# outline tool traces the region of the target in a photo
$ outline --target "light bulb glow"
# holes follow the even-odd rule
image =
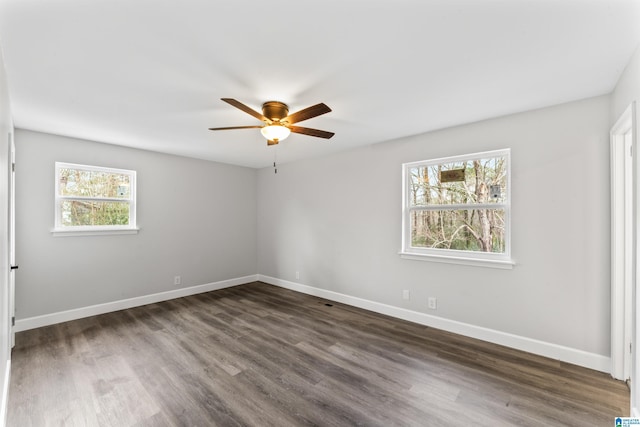
[[[285,139],[290,135],[291,131],[286,127],[282,125],[276,124],[278,125],[271,125],[261,128],[261,132],[264,137],[268,140],[276,140],[281,141]]]

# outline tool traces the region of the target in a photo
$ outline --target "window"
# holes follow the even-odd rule
[[[510,251],[510,150],[495,151],[403,164],[403,239],[401,255],[406,258],[423,259],[507,268],[511,268]]]
[[[54,233],[69,234],[131,233],[136,231],[135,199],[136,187],[136,171],[134,171],[56,162],[55,207],[55,224]]]

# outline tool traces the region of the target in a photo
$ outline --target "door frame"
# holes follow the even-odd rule
[[[635,102],[632,102],[612,127],[610,133],[611,191],[611,374],[614,378],[626,381],[631,378],[634,351],[632,345],[634,332],[635,294],[634,284],[635,278],[634,203],[634,188],[635,171],[633,159],[635,119]]]
[[[9,149],[8,181],[9,185],[8,198],[8,242],[9,268],[9,278],[8,282],[9,290],[8,295],[9,299],[8,303],[9,311],[9,325],[10,331],[9,338],[10,351],[15,345],[15,279],[17,268],[15,249],[15,169],[16,162],[15,153],[14,130],[9,135],[8,141]]]

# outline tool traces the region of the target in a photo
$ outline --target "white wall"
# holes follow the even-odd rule
[[[5,425],[7,395],[8,391],[10,350],[9,300],[8,290],[9,284],[8,228],[9,188],[9,150],[8,137],[13,131],[12,119],[6,75],[3,58],[0,51],[0,388],[0,425]]]
[[[610,352],[609,263],[609,97],[605,96],[457,127],[357,149],[329,157],[280,165],[276,176],[269,167],[258,172],[258,272],[265,276],[415,312],[430,314],[446,319],[548,344],[589,356],[595,368],[606,369]],[[401,163],[502,148],[512,148],[512,254],[517,264],[512,271],[400,259],[401,229]],[[438,297],[438,311],[427,310],[428,296]],[[400,294],[403,289],[411,290],[411,301],[403,301]]]
[[[69,310],[255,274],[256,268],[256,171],[252,169],[132,149],[17,129],[16,134],[16,210],[17,260],[20,266],[16,287],[16,318],[23,319]],[[137,170],[137,216],[140,232],[134,235],[91,236],[87,237],[55,237],[51,234],[54,218],[54,165],[58,161]],[[182,286],[174,286],[174,275],[181,275]]]

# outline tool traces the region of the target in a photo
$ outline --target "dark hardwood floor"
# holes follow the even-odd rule
[[[9,402],[8,426],[15,427],[42,426],[295,426],[304,425],[337,426],[363,425],[368,426],[546,426],[611,426],[615,416],[628,415],[629,393],[625,384],[611,379],[609,375],[327,301],[260,283],[246,285],[18,333],[13,354]]]

